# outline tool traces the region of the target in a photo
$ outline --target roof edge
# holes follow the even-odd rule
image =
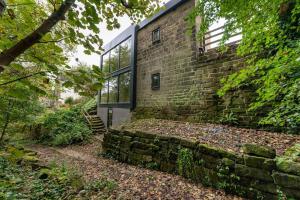
[[[145,28],[145,27],[158,19],[171,11],[175,10],[177,7],[190,0],[171,0],[164,5],[164,9],[161,10],[153,16],[151,18],[147,19],[144,20],[137,25],[139,27],[138,30]]]

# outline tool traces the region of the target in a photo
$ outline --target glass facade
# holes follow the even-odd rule
[[[130,102],[130,72],[126,72],[128,73],[124,73],[119,76],[119,102],[122,103],[126,103]]]
[[[118,103],[118,77],[113,77],[109,79],[109,96],[108,100],[109,98],[108,103],[114,104],[112,103]]]
[[[100,104],[107,104],[130,103],[130,92],[131,74],[130,69],[131,71],[131,37],[118,45],[109,51],[105,53],[102,57],[102,71],[106,73],[107,77],[107,80],[101,92]]]
[[[130,47],[131,43],[131,39],[129,39],[127,40],[120,45],[120,68],[124,68],[130,66],[130,63],[131,59],[130,61],[131,53],[130,55],[131,49]]]
[[[101,96],[100,103],[102,104],[106,104],[108,101],[108,81],[105,81],[104,86],[103,84],[103,88],[101,92]]]

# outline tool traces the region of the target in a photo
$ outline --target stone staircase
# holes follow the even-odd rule
[[[90,107],[87,111],[83,110],[83,114],[94,134],[97,135],[105,134],[107,131],[107,130],[103,122],[99,116],[97,116],[97,106]]]

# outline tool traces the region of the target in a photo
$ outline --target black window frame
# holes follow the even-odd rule
[[[157,44],[161,42],[161,34],[160,27],[156,28],[156,29],[152,31],[152,44]],[[155,37],[155,33],[156,35],[158,32],[158,38]]]
[[[154,90],[159,90],[160,88],[160,73],[155,73],[151,75],[151,89]],[[158,77],[158,82],[157,82],[153,79],[156,77]]]
[[[101,102],[101,89],[98,93],[99,95],[98,102],[98,106],[101,107],[125,108],[130,108],[130,110],[134,110],[136,103],[136,46],[136,34],[137,26],[132,26],[124,31],[121,35],[114,39],[114,40],[104,47],[105,51],[101,56],[100,65],[101,70],[103,70],[103,56],[105,55],[115,48],[119,48],[119,62],[118,60],[119,65],[119,69],[113,72],[107,73],[105,80],[108,80],[109,78],[118,76],[118,103]],[[121,102],[119,97],[120,93],[120,76],[128,72],[129,72],[129,76],[130,80],[129,85],[129,98],[128,102]],[[121,62],[120,57],[125,57],[121,55],[121,46],[127,42],[128,50],[128,56],[129,62],[122,62],[129,65],[125,67],[120,65]],[[108,101],[109,99],[109,92],[108,94]]]

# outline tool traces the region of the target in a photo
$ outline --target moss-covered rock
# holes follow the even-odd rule
[[[44,168],[40,170],[39,175],[39,179],[48,179],[51,175],[51,170],[47,168]]]
[[[244,153],[247,154],[256,156],[261,157],[270,158],[272,159],[276,157],[276,153],[275,149],[272,148],[267,146],[263,146],[255,144],[244,144],[242,148]]]
[[[295,145],[289,148],[285,151],[284,156],[286,156],[292,158],[294,162],[295,161],[298,160],[299,156],[300,158],[300,144],[295,144]]]
[[[236,164],[235,171],[236,175],[238,176],[242,176],[251,178],[259,180],[268,181],[272,182],[273,180],[273,179],[269,171],[263,170],[256,168],[249,167],[244,165]]]
[[[300,164],[299,162],[295,162],[293,161],[288,157],[280,157],[276,159],[276,163],[277,167],[278,170],[283,172],[292,174],[300,176]]]
[[[252,156],[244,155],[244,162],[246,166],[257,168],[261,168],[262,169],[271,171],[271,170],[275,169],[276,166],[275,161],[274,159],[262,158],[263,157]]]
[[[274,172],[272,175],[276,184],[282,187],[298,189],[300,189],[300,177],[298,176],[282,173],[278,172]]]
[[[230,152],[220,148],[215,147],[205,144],[199,144],[197,147],[197,149],[200,153],[209,155],[220,158],[224,158],[222,157],[228,158],[232,160],[236,160],[237,156],[234,152]]]
[[[296,189],[285,188],[281,188],[281,190],[288,198],[289,199],[300,199],[300,190]]]

